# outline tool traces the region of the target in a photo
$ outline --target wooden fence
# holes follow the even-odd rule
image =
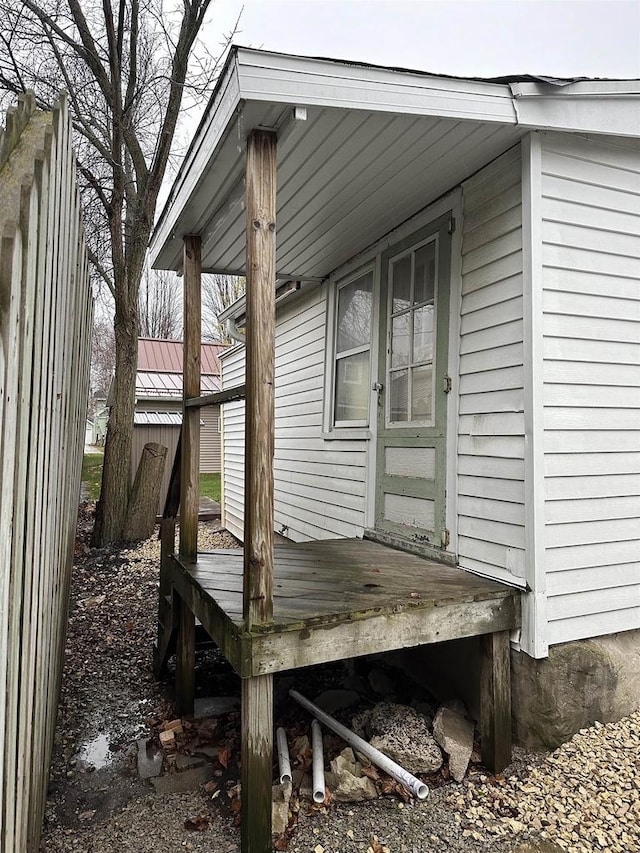
[[[33,97],[26,95],[6,115],[6,130],[0,133],[0,841],[1,853],[38,850],[61,680],[88,391],[90,342],[93,309],[66,99],[62,97],[51,114],[35,111]]]

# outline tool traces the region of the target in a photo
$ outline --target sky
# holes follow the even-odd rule
[[[522,73],[557,76],[640,77],[640,0],[487,0],[214,0],[205,34],[212,51],[241,15],[234,43],[288,53],[353,60],[460,76],[487,77]]]

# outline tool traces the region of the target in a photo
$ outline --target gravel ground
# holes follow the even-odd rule
[[[174,718],[171,679],[158,683],[151,674],[151,653],[155,637],[159,544],[155,538],[129,550],[87,548],[92,508],[81,509],[61,700],[41,851],[103,853],[161,853],[185,850],[239,853],[237,781],[238,771],[239,716],[236,711],[207,724],[209,729],[188,726],[177,747],[183,761],[188,761],[192,745],[211,733],[212,757],[208,766],[178,774],[173,763],[163,767],[170,789],[158,789],[137,774],[138,740],[157,740],[160,724]],[[426,801],[419,803],[388,795],[362,804],[331,804],[318,807],[294,798],[290,829],[277,845],[294,853],[445,853],[533,853],[611,851],[615,853],[640,852],[640,712],[614,725],[599,725],[583,731],[551,755],[514,750],[514,762],[501,776],[487,776],[479,765],[473,765],[464,783],[455,784],[443,773],[428,780],[432,789]],[[239,681],[214,651],[197,654],[197,692],[201,695],[238,695]],[[311,696],[332,684],[330,667],[299,674],[298,687]],[[200,526],[200,548],[235,547],[233,536],[209,524]],[[288,726],[309,727],[307,717],[287,704]],[[291,676],[276,682],[276,697],[286,695]],[[190,772],[196,774],[187,790],[177,790]],[[211,771],[210,782],[202,786],[201,771]]]

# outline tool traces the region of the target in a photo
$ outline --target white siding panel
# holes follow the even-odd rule
[[[275,404],[276,411],[274,472],[275,478],[275,530],[296,541],[363,535],[364,523],[368,442],[359,440],[326,441],[322,435],[326,301],[325,290],[319,287],[311,287],[288,305],[283,305],[278,311],[276,327]],[[244,404],[225,405],[225,474],[224,483],[225,523],[228,529],[241,539],[243,534]],[[240,348],[223,359],[223,388],[244,382],[244,349]]]
[[[501,580],[511,575],[524,577],[524,440],[522,221],[521,150],[516,147],[488,166],[463,186],[462,293],[460,339],[460,364],[458,438],[458,550],[461,566]]]
[[[550,134],[544,137],[542,160],[542,222],[545,443],[545,525],[549,642],[556,643],[640,627],[640,595],[638,555],[640,551],[640,252],[640,152],[597,141],[574,138],[568,135]]]

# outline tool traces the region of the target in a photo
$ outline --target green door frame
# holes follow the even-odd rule
[[[441,548],[448,544],[446,529],[446,474],[447,394],[450,389],[448,370],[449,306],[450,297],[452,212],[449,211],[383,253],[381,259],[381,272],[378,377],[382,387],[379,399],[377,423],[375,529],[384,533],[392,533],[416,542],[422,542]],[[391,339],[389,325],[391,298],[389,282],[390,261],[428,241],[434,235],[437,239],[437,280],[434,292],[435,312],[435,356],[433,362],[433,416],[431,424],[405,422],[389,424],[390,398],[389,368],[391,353]],[[434,519],[432,527],[420,527],[385,519],[385,495],[404,496],[434,501]],[[386,474],[386,448],[434,448],[434,473],[431,478],[412,471],[412,476]]]

